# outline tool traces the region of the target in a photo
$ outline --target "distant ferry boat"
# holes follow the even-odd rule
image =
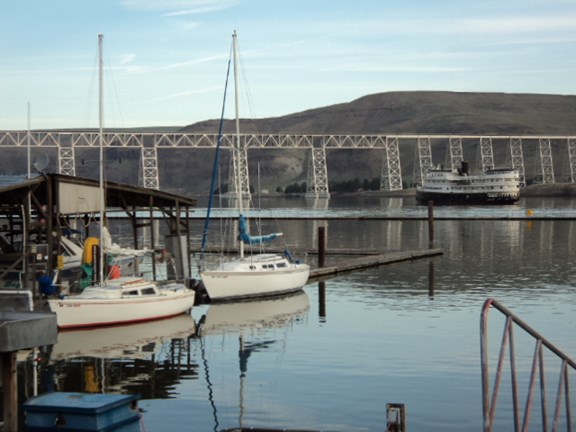
[[[520,192],[520,183],[519,172],[514,169],[505,168],[501,169],[490,169],[481,174],[473,175],[469,174],[467,162],[462,160],[461,167],[453,170],[435,169],[429,170],[424,177],[423,184],[416,187],[416,198],[419,203],[425,204],[431,201],[438,204],[513,204],[519,200]]]

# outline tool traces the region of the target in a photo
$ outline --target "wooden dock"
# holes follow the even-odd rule
[[[412,260],[442,255],[443,251],[440,249],[423,249],[425,250],[407,251],[396,251],[344,260],[333,265],[313,269],[310,271],[309,282],[326,278],[339,274],[371,267]]]

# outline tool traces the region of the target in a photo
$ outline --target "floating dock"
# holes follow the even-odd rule
[[[394,251],[383,253],[376,255],[363,256],[358,258],[347,259],[329,266],[325,266],[313,269],[310,272],[309,281],[317,280],[343,273],[372,267],[412,260],[437,256],[443,254],[442,249],[423,249],[425,250],[405,251]]]

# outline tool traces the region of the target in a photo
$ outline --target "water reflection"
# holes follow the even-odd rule
[[[252,357],[273,352],[276,348],[283,352],[286,333],[277,333],[276,330],[282,329],[286,330],[306,319],[310,306],[308,297],[305,291],[291,295],[272,299],[216,304],[212,304],[199,321],[198,328],[202,359],[210,404],[213,417],[213,431],[220,431],[221,418],[230,419],[232,411],[236,411],[237,425],[243,427],[248,408],[249,390],[251,384],[249,380],[249,361]],[[230,407],[230,396],[236,384],[227,381],[224,391],[216,385],[225,376],[218,373],[221,359],[210,358],[211,351],[207,346],[208,338],[214,337],[229,348],[235,343],[227,336],[234,335],[238,336],[237,343],[238,361],[237,402]],[[251,385],[258,387],[258,382]]]
[[[171,397],[171,390],[180,380],[196,378],[198,365],[194,362],[190,348],[190,338],[195,336],[195,322],[189,314],[168,319],[147,323],[94,329],[61,332],[58,336],[58,343],[45,349],[41,354],[43,361],[41,365],[41,385],[44,391],[56,390],[101,393],[109,392],[138,393],[145,397],[154,397],[167,398]]]
[[[231,332],[244,334],[269,328],[279,328],[289,326],[305,318],[310,307],[307,295],[304,291],[287,296],[263,300],[225,303],[210,305],[205,315],[199,320],[199,336],[220,335]]]
[[[566,219],[483,220],[435,220],[435,245],[445,253],[435,258],[398,263],[340,275],[321,283],[308,285],[304,297],[277,301],[198,306],[191,311],[200,333],[177,338],[178,343],[165,339],[148,351],[149,346],[108,347],[112,358],[92,353],[90,358],[78,353],[57,360],[55,347],[53,357],[41,367],[52,367],[51,382],[61,390],[116,388],[145,394],[143,405],[148,430],[209,430],[239,425],[299,429],[376,431],[385,429],[384,408],[387,402],[407,402],[410,431],[424,431],[440,428],[445,431],[482,430],[478,313],[487,297],[497,298],[565,352],[574,354],[573,320],[576,315],[576,276],[573,265],[576,258],[576,221],[566,218],[576,214],[576,204],[570,200],[536,201],[507,210],[481,209],[485,212],[522,212],[531,207],[535,214],[565,214]],[[428,248],[427,220],[329,220],[328,249],[407,250]],[[410,214],[414,209],[405,202],[398,208],[381,198],[355,200],[331,198],[327,212],[366,215],[394,211]],[[276,220],[273,231],[284,231],[292,246],[303,249],[316,247],[314,220]],[[303,215],[296,198],[280,204],[269,202],[274,208],[289,207],[287,214]],[[199,246],[203,221],[197,220],[192,242]],[[459,208],[441,210],[459,216],[481,211]],[[327,255],[327,266],[349,256]],[[191,358],[180,360],[178,348]],[[533,352],[533,345],[525,345],[525,351]]]

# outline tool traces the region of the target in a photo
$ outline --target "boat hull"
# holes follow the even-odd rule
[[[190,290],[150,297],[120,298],[113,299],[83,298],[70,297],[63,299],[52,299],[48,301],[50,310],[56,313],[58,327],[64,329],[124,324],[156,320],[178,315],[186,312],[193,308],[195,297],[195,292]]]
[[[236,268],[210,270],[201,272],[201,278],[206,291],[212,302],[275,296],[300,291],[308,280],[310,270],[307,264],[294,264],[289,268],[281,270],[254,270],[244,269],[246,262],[238,262]]]
[[[447,193],[433,192],[417,191],[416,196],[417,203],[426,204],[431,201],[435,204],[456,204],[471,205],[475,204],[486,205],[507,205],[515,204],[519,199],[519,194],[505,194],[483,193]]]

